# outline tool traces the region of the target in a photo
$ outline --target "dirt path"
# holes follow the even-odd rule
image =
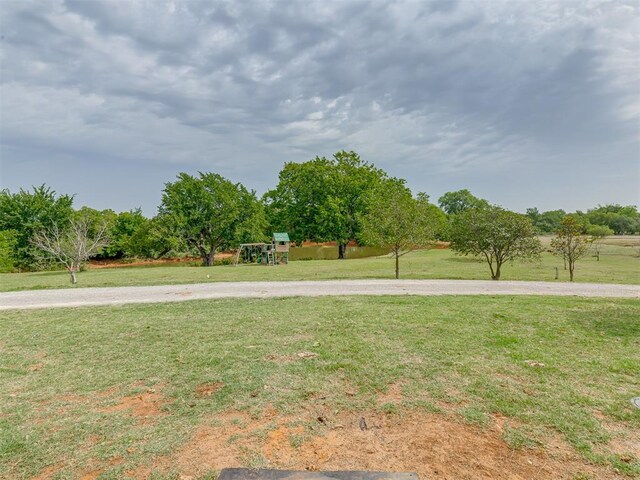
[[[290,296],[388,295],[547,295],[622,298],[640,298],[640,286],[604,284],[501,281],[444,280],[338,280],[334,281],[260,282],[215,282],[201,284],[157,286],[39,290],[0,293],[0,310],[86,306],[91,305],[115,305],[135,303],[150,303],[173,302],[200,299],[229,298],[266,298]]]

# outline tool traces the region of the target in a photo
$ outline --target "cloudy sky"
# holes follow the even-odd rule
[[[178,172],[214,171],[261,193],[275,185],[282,164],[351,149],[395,176],[406,178],[413,189],[427,192],[434,200],[447,191],[465,188],[493,202],[522,212],[527,207],[585,209],[600,203],[639,203],[640,179],[640,2],[632,1],[441,0],[425,2],[298,1],[252,2],[86,0],[0,1],[1,30],[0,185],[13,191],[45,182],[59,192],[76,194],[76,204],[122,211],[141,205],[146,214],[155,214],[164,183],[173,180]]]

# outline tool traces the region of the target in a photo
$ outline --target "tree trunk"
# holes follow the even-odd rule
[[[203,262],[204,266],[213,266],[214,262],[215,250],[209,252],[204,255]]]
[[[490,259],[485,253],[485,257],[490,268],[491,275],[491,279],[494,280],[495,280],[495,274],[493,266],[492,259]]]
[[[399,279],[399,251],[397,248],[395,251],[395,278],[398,279]]]
[[[72,285],[76,285],[77,284],[76,271],[72,269],[73,270],[70,270],[71,281]]]
[[[497,264],[496,267],[495,272],[492,276],[492,279],[498,281],[496,280],[500,280],[501,272],[501,264]]]
[[[569,264],[570,282],[573,282],[574,280],[574,262],[571,262],[570,260]]]
[[[346,244],[339,243],[338,246],[338,259],[345,259]]]

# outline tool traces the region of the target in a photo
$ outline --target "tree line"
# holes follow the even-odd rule
[[[568,218],[575,238],[600,238],[607,235],[640,233],[640,217],[636,206],[604,205],[587,211],[568,214],[562,210],[543,212],[531,207],[525,214],[511,212],[475,196],[466,189],[443,194],[435,205],[425,193],[414,194],[403,179],[393,178],[352,151],[339,151],[330,158],[320,157],[301,163],[287,162],[280,171],[277,185],[259,198],[254,191],[214,173],[202,172],[196,175],[180,173],[174,181],[165,184],[157,214],[149,219],[138,209],[117,213],[112,210],[99,211],[88,207],[73,209],[73,195],[58,194],[45,185],[12,193],[7,189],[0,191],[0,271],[27,271],[51,268],[55,264],[64,265],[73,277],[87,259],[153,258],[196,254],[206,266],[214,265],[216,252],[233,249],[240,243],[266,241],[272,231],[287,231],[293,241],[336,242],[341,260],[345,257],[347,244],[385,246],[394,257],[398,278],[400,257],[417,248],[427,247],[437,240],[449,241],[458,254],[479,256],[487,261],[494,279],[499,279],[502,264],[513,259],[532,260],[541,252],[537,234],[566,232]],[[567,258],[566,251],[563,257],[573,265],[575,252]],[[560,248],[557,240],[552,248]]]

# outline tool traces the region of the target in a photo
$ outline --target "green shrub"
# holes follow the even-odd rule
[[[7,230],[3,231],[0,231],[0,272],[5,273],[14,271],[16,260],[14,250],[17,243],[17,232],[14,230]]]
[[[234,264],[234,258],[235,257],[231,256],[229,257],[219,258],[215,259],[214,264],[214,265],[218,266],[219,265],[230,265]]]

